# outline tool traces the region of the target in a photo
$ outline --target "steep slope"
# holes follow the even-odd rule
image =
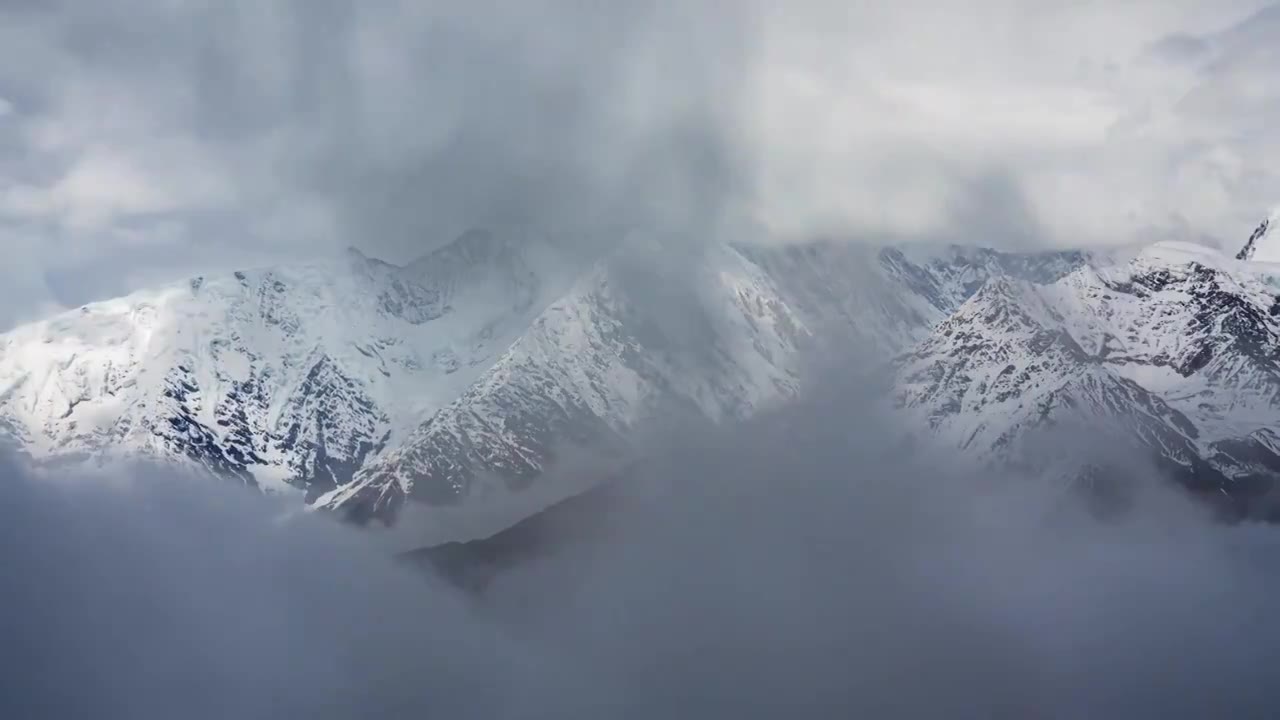
[[[94,462],[134,456],[182,460],[272,491],[304,491],[309,499],[348,481],[357,468],[466,389],[566,285],[553,265],[526,260],[530,253],[500,252],[503,260],[493,263],[494,243],[489,236],[469,235],[435,253],[449,270],[447,282],[416,267],[398,268],[354,253],[305,265],[206,277],[89,306],[0,335],[0,423],[37,462],[88,460]]]
[[[1145,250],[1127,263],[1079,268],[1053,284],[1037,285],[1006,280],[992,281],[899,362],[897,402],[906,412],[908,426],[924,428],[931,439],[985,461],[1025,461],[1082,466],[1081,458],[1051,457],[1052,449],[1032,442],[1038,429],[1073,425],[1146,451],[1167,472],[1196,489],[1221,491],[1244,500],[1266,491],[1280,476],[1276,433],[1280,421],[1280,265],[1230,259],[1205,247],[1163,242]],[[1265,232],[1249,240],[1254,251]]]
[[[692,422],[721,422],[745,417],[793,395],[808,368],[804,349],[818,343],[848,343],[880,362],[914,345],[989,278],[1008,276],[1035,282],[1054,280],[1084,262],[1078,253],[1019,255],[955,248],[877,248],[835,243],[771,248],[719,245],[671,251],[639,238],[594,263],[567,259],[548,243],[475,230],[407,267],[395,267],[352,252],[338,259],[203,278],[96,304],[0,336],[0,424],[36,462],[105,462],[132,457],[178,460],[268,491],[298,493],[308,502],[359,520],[390,522],[409,499],[422,509],[509,504],[511,523],[574,490],[564,483],[566,460],[590,457],[587,484],[625,464],[657,419],[689,418]]]
[[[841,342],[871,350],[869,360],[884,360],[924,334],[989,276],[1006,273],[1034,279],[1053,279],[1083,261],[1077,253],[1016,256],[951,248],[913,253],[924,261],[916,264],[899,250],[825,243],[783,248],[717,246],[679,261],[679,271],[663,258],[625,252],[600,264],[534,322],[529,331],[464,395],[425,422],[404,444],[375,460],[350,484],[321,499],[321,504],[357,520],[391,522],[409,499],[425,506],[450,505],[524,491],[537,482],[541,487],[513,516],[519,518],[569,493],[545,488],[569,473],[561,466],[555,477],[538,480],[557,459],[607,451],[614,459],[603,466],[620,467],[646,422],[661,417],[668,423],[681,413],[710,423],[739,419],[794,396],[806,371],[804,350],[818,342]]]
[[[797,316],[780,302],[766,275],[735,251],[724,247],[711,249],[697,279],[699,297],[679,304],[680,313],[701,314],[696,317],[666,315],[619,273],[616,263],[603,264],[584,277],[566,296],[550,306],[496,364],[459,399],[430,418],[404,444],[361,471],[356,482],[325,499],[327,505],[361,518],[389,519],[408,497],[429,504],[448,504],[497,492],[523,490],[560,456],[576,453],[624,452],[638,425],[663,410],[682,410],[713,421],[747,416],[764,403],[787,397],[796,390],[799,350],[807,331]]]

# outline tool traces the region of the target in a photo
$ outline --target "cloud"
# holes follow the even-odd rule
[[[590,518],[563,516],[534,535],[554,548],[541,558],[499,574],[485,590],[486,613],[512,625],[535,647],[554,647],[576,681],[555,699],[576,709],[625,717],[681,716],[774,717],[783,712],[803,716],[1145,717],[1266,714],[1273,695],[1263,680],[1277,627],[1267,606],[1277,582],[1266,561],[1280,538],[1268,527],[1216,527],[1135,457],[1116,456],[1129,471],[1130,511],[1101,521],[1074,498],[1025,476],[967,476],[947,457],[912,457],[885,441],[883,419],[866,410],[864,389],[836,382],[820,386],[823,393],[760,423],[678,441],[609,502],[585,506],[584,513],[606,517],[604,535],[577,529]],[[1053,441],[1098,450],[1098,439],[1057,431]]]
[[[129,218],[143,216],[157,217],[180,211],[194,214],[217,202],[226,191],[219,187],[216,179],[203,178],[197,173],[185,177],[182,171],[161,167],[137,155],[124,155],[108,146],[86,149],[53,185],[46,187],[20,185],[9,188],[3,199],[3,209],[10,215],[48,220],[64,225],[70,232],[79,234],[111,227]],[[165,147],[156,149],[164,164],[175,163],[181,168],[187,166],[182,148]],[[163,233],[154,233],[151,238],[158,240],[163,238]]]
[[[1122,8],[1060,3],[1024,4],[994,1],[948,9],[915,2],[829,14],[822,35],[802,31],[819,24],[802,14],[793,28],[780,16],[775,50],[763,64],[761,106],[764,175],[769,184],[760,202],[777,209],[767,212],[784,232],[802,236],[818,226],[896,236],[943,235],[972,242],[1026,241],[1058,245],[1114,244],[1171,232],[1234,238],[1272,201],[1258,202],[1256,195],[1280,192],[1273,176],[1223,164],[1246,117],[1231,117],[1224,104],[1187,104],[1186,95],[1211,87],[1234,99],[1238,91],[1221,65],[1186,66],[1147,50],[1173,36],[1205,44],[1219,44],[1220,31],[1258,7],[1256,2],[1211,8],[1199,3],[1128,3]],[[979,203],[980,179],[1003,176],[1037,226],[1032,238],[1006,237],[956,222],[955,210]],[[1215,108],[1214,124],[1193,122],[1191,110]],[[982,202],[987,212],[999,212],[1005,204]],[[1239,46],[1266,45],[1258,36]],[[1266,64],[1242,63],[1260,71]],[[1261,15],[1248,23],[1271,22]]]
[[[0,7],[0,93],[11,105],[0,139],[0,225],[41,249],[33,258],[45,274],[68,279],[51,290],[66,305],[188,273],[300,257],[350,244],[396,261],[408,259],[474,225],[537,227],[546,232],[613,238],[625,227],[646,226],[699,238],[751,228],[784,239],[824,234],[860,239],[945,239],[988,244],[1096,245],[1164,235],[1234,241],[1279,194],[1272,155],[1275,95],[1266,81],[1275,14],[1256,0],[1133,2],[1121,7],[984,0],[958,9],[912,0],[881,7],[811,0],[779,9],[772,4],[630,0],[605,6],[564,0],[517,8],[494,3],[223,2],[114,0],[104,3],[7,3]]]
[[[20,717],[268,717],[280,712],[315,717],[403,717],[407,709],[430,709],[455,716],[497,716],[515,690],[514,671],[524,662],[517,647],[493,627],[475,621],[462,599],[442,584],[409,573],[336,528],[309,518],[287,519],[257,497],[146,467],[108,483],[97,477],[28,477],[6,461],[0,488],[5,504],[0,553],[6,566],[0,629],[11,640],[0,653],[0,667],[8,679],[0,698],[0,713]]]
[[[866,389],[833,382],[818,395],[747,427],[685,434],[656,449],[651,466],[606,504],[586,508],[606,530],[582,539],[571,516],[542,529],[543,553],[498,575],[478,598],[464,598],[435,578],[415,576],[315,516],[287,517],[246,491],[143,469],[112,482],[64,476],[31,478],[6,465],[0,488],[0,560],[4,562],[0,709],[9,716],[182,717],[617,717],[831,717],[835,716],[1136,717],[1266,716],[1275,705],[1269,679],[1276,647],[1274,528],[1216,526],[1132,459],[1129,513],[1105,521],[1029,476],[968,477],[945,457],[909,456],[885,441],[883,419],[865,409]],[[1054,440],[1097,448],[1095,439],[1058,433]]]

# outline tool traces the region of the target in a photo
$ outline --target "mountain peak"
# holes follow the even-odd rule
[[[1273,231],[1280,222],[1280,206],[1276,206],[1253,232],[1244,246],[1236,256],[1238,260],[1266,262],[1280,262],[1280,236]]]

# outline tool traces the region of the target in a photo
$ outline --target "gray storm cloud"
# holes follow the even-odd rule
[[[9,59],[48,66],[41,81],[16,73],[0,78],[0,95],[14,103],[12,154],[18,161],[0,205],[11,224],[89,257],[108,249],[143,252],[168,266],[246,261],[254,247],[283,258],[349,244],[397,260],[408,260],[474,226],[506,226],[572,235],[586,229],[672,226],[691,236],[709,229],[746,171],[736,167],[733,125],[744,112],[740,99],[752,59],[748,7],[725,12],[703,2],[674,5],[638,1],[613,4],[558,2],[529,5],[391,2],[363,3],[127,3],[89,7],[78,3],[11,9]]]
[[[106,483],[100,478],[65,476],[32,479],[6,461],[3,472],[4,522],[0,537],[4,565],[2,629],[6,642],[1,654],[0,712],[9,717],[211,718],[288,716],[327,717],[403,717],[424,707],[453,716],[500,716],[516,686],[512,670],[525,662],[495,627],[475,622],[459,597],[441,584],[424,582],[334,528],[318,523],[285,521],[263,500],[152,468]]]
[[[820,234],[860,239],[942,239],[989,245],[1108,244],[1153,237],[1232,238],[1247,232],[1278,194],[1269,41],[1278,14],[1258,0],[1137,2],[1114,6],[984,0],[952,8],[934,3],[673,3],[645,0],[603,4],[558,0],[533,4],[374,2],[10,2],[0,5],[0,240],[11,258],[4,276],[5,323],[194,272],[308,256],[350,244],[392,260],[406,260],[472,226],[509,226],[612,242],[632,228],[658,228],[690,238],[747,233],[782,239]]]
[[[541,546],[493,577],[481,594],[464,596],[436,578],[417,576],[316,517],[286,520],[244,491],[147,472],[107,484],[72,478],[28,478],[9,466],[3,485],[4,634],[0,707],[7,716],[184,717],[778,717],[1156,717],[1269,717],[1279,629],[1271,606],[1280,584],[1273,562],[1279,538],[1270,527],[1221,527],[1130,459],[1132,500],[1125,514],[1101,519],[1084,504],[1024,477],[966,477],[944,458],[912,457],[884,440],[884,419],[865,409],[866,388],[832,383],[822,394],[742,427],[691,433],[656,448],[647,470],[591,508],[598,533],[582,535],[582,517],[561,517],[542,529]],[[1059,433],[1057,442],[1096,445],[1098,439]]]

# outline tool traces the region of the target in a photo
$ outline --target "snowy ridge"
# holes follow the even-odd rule
[[[1033,462],[1069,477],[1083,471],[1036,440],[1041,429],[1078,423],[1147,451],[1172,475],[1193,487],[1255,495],[1280,472],[1280,265],[1266,261],[1273,241],[1268,222],[1236,259],[1195,245],[1162,242],[1121,261],[1073,252],[1020,254],[973,248],[880,248],[829,242],[783,247],[712,245],[677,255],[642,241],[625,243],[608,256],[574,265],[552,243],[476,230],[408,266],[396,267],[353,252],[312,263],[196,279],[81,308],[0,336],[0,427],[37,462],[105,462],[139,456],[184,462],[268,491],[300,494],[303,501],[365,523],[392,524],[406,507],[445,510],[509,504],[513,522],[580,488],[559,485],[567,458],[604,456],[603,468],[623,466],[652,421],[686,416],[716,423],[746,418],[795,395],[809,370],[805,352],[826,343],[848,343],[894,365],[896,405],[915,434],[985,462]]]
[[[775,281],[781,297],[823,332],[869,341],[886,357],[904,352],[926,337],[929,330],[948,317],[991,278],[1009,276],[1035,283],[1053,281],[1086,262],[1080,252],[1004,253],[982,248],[913,246],[885,248],[846,243],[819,242],[780,249],[744,249],[745,253]]]
[[[917,265],[895,250],[825,243],[783,248],[715,246],[678,262],[685,276],[675,289],[695,288],[691,295],[669,299],[653,293],[672,269],[670,260],[627,248],[586,275],[566,297],[549,307],[499,361],[464,395],[423,424],[405,443],[372,462],[353,482],[319,501],[357,520],[391,522],[407,499],[430,505],[450,505],[518,492],[540,477],[563,454],[607,451],[625,457],[639,428],[648,420],[686,413],[715,423],[740,419],[795,396],[803,377],[803,351],[825,334],[871,348],[885,360],[919,337],[966,298],[965,292],[996,273],[1013,272],[1029,278],[1052,279],[1083,261],[1077,253],[1051,253],[1023,257],[946,248],[917,255],[933,262],[933,267]]]
[[[898,364],[897,405],[906,413],[908,427],[924,429],[924,435],[982,461],[1055,463],[1066,458],[1029,457],[1046,449],[1040,444],[1032,452],[1026,447],[1039,429],[1074,424],[1142,449],[1170,474],[1197,490],[1225,493],[1243,500],[1264,492],[1280,477],[1280,457],[1275,440],[1280,423],[1280,266],[1264,263],[1247,251],[1235,260],[1208,248],[1182,243],[1157,243],[1127,262],[1082,266],[1054,283],[1038,285],[1003,278],[991,281]],[[1245,248],[1259,249],[1258,240],[1267,236],[1264,225]]]
[[[431,504],[459,503],[470,497],[522,490],[565,452],[598,453],[606,449],[622,454],[637,425],[675,407],[715,421],[747,417],[760,408],[794,395],[798,385],[796,365],[806,330],[798,317],[779,301],[766,276],[737,252],[723,246],[710,251],[700,279],[705,326],[693,328],[654,312],[650,302],[632,297],[612,267],[603,264],[587,275],[569,294],[543,312],[523,337],[469,390],[422,425],[403,445],[375,461],[350,484],[320,501],[330,508],[342,508],[362,519],[391,517],[407,497]],[[684,343],[681,335],[692,329],[698,336],[698,344]]]
[[[84,307],[0,336],[0,422],[37,463],[80,458],[96,462],[132,456],[182,460],[275,492],[304,491],[312,498],[344,482],[369,458],[410,431],[423,418],[456,398],[523,330],[532,317],[561,290],[550,279],[532,287],[525,274],[460,312],[451,305],[449,289],[424,283],[408,271],[352,253],[302,266],[267,269],[201,278]]]
[[[847,339],[886,359],[915,345],[991,277],[1008,275],[1036,282],[1053,280],[1084,262],[1078,253],[1020,255],[954,248],[873,248],[827,242],[781,248],[714,245],[676,256],[644,240],[626,243],[607,258],[578,267],[548,242],[475,230],[414,263],[399,268],[353,252],[308,264],[201,278],[89,306],[0,336],[0,424],[36,462],[100,462],[142,456],[187,463],[271,492],[299,493],[308,503],[388,524],[408,499],[423,507],[465,507],[505,500],[516,504],[515,520],[556,499],[548,469],[579,452],[627,453],[650,420],[683,414],[717,423],[743,418],[795,394],[801,380],[803,350],[816,340]]]

